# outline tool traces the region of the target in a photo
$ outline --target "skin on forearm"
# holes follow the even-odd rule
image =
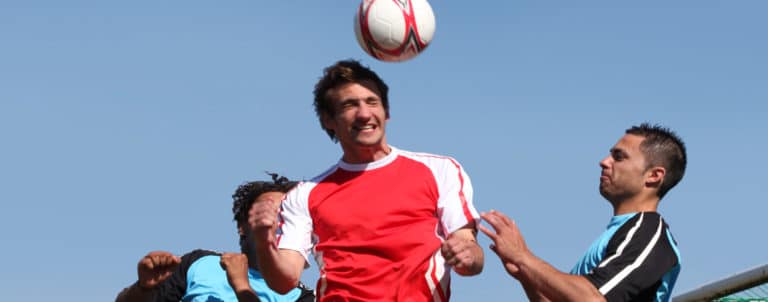
[[[525,283],[521,283],[528,298],[530,302],[550,302],[550,300],[537,290],[530,285]]]
[[[247,289],[235,290],[236,292],[236,296],[239,302],[259,302],[260,300],[255,292],[249,286]]]
[[[242,293],[247,295],[249,293],[255,293],[250,286],[249,280],[247,278],[243,280],[237,279],[235,279],[230,281],[230,285],[236,293],[238,296]]]
[[[518,279],[523,285],[529,297],[533,296],[543,298],[541,301],[548,301],[547,299],[554,301],[605,301],[605,299],[593,285],[585,278],[581,276],[566,274],[561,272],[542,260],[529,253],[518,265],[521,270],[513,276]]]
[[[259,269],[270,288],[281,294],[285,294],[297,286],[305,263],[304,257],[296,251],[290,250],[280,250],[273,244],[266,244],[257,247],[257,254]]]

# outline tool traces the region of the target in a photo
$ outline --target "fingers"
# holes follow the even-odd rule
[[[250,287],[248,276],[248,260],[246,255],[241,253],[225,253],[221,255],[220,266],[226,271],[227,279],[231,287],[237,291],[251,288]]]
[[[170,267],[174,267],[181,263],[181,258],[172,254],[168,252],[162,251],[153,251],[146,255],[139,263],[139,267],[149,270],[155,270],[162,269]]]
[[[139,285],[145,288],[152,288],[156,286],[172,275],[174,270],[181,262],[181,258],[165,251],[155,251],[149,253],[140,260],[138,264],[138,273]]]
[[[481,224],[479,224],[478,227],[482,233],[483,233],[487,236],[494,241],[496,241],[498,237],[498,235],[492,231]]]
[[[277,223],[277,216],[279,212],[280,206],[279,208],[280,203],[270,199],[255,203],[254,203],[252,207],[249,212],[248,220],[249,226],[253,229],[258,229],[262,228],[271,227]]]
[[[505,268],[510,275],[514,275],[518,273],[520,270],[519,266],[516,265],[510,262],[505,262],[504,265]]]
[[[241,253],[225,253],[221,255],[220,265],[221,263],[222,268],[226,270],[235,266],[247,267],[248,263],[247,256]]]
[[[456,237],[450,237],[441,244],[441,253],[447,264],[448,264],[456,268],[461,268],[466,267],[472,264],[474,259],[472,248],[477,243],[473,240]]]

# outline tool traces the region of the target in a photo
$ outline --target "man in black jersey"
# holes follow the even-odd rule
[[[684,143],[674,132],[656,125],[643,124],[627,129],[624,136],[610,150],[610,154],[601,161],[600,192],[612,205],[614,214],[606,230],[592,245],[569,274],[559,271],[529,251],[514,221],[496,210],[481,214],[482,218],[492,226],[494,231],[482,226],[481,231],[495,241],[491,248],[500,258],[507,271],[523,285],[531,301],[669,301],[672,290],[680,270],[680,258],[676,244],[666,223],[656,211],[660,199],[683,178],[687,160]]]
[[[278,294],[268,287],[258,269],[247,226],[248,212],[254,203],[267,201],[280,202],[288,191],[294,187],[297,183],[271,173],[273,181],[258,181],[246,183],[238,187],[234,195],[233,211],[234,219],[237,223],[242,253],[219,253],[203,250],[196,250],[179,257],[164,251],[152,251],[138,262],[138,281],[121,292],[115,302],[150,301],[252,301],[314,301],[314,293],[301,284],[286,294]]]

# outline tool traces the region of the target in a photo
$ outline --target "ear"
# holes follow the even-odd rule
[[[645,180],[646,186],[654,187],[658,189],[663,182],[666,172],[665,168],[658,166],[652,167],[647,170],[645,174]]]
[[[327,129],[332,130],[335,132],[335,124],[332,116],[325,112],[321,112],[320,119],[323,127]]]
[[[244,236],[245,234],[244,230],[242,226],[238,224],[237,230],[238,228],[238,233],[240,236]]]

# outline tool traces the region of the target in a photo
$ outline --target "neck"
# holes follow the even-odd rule
[[[255,255],[251,255],[251,253],[246,253],[246,255],[248,259],[248,267],[257,271],[259,271],[258,262],[258,260]]]
[[[656,212],[659,201],[659,198],[654,196],[655,197],[645,196],[637,196],[634,198],[629,198],[629,199],[616,202],[611,202],[613,206],[614,210],[614,216],[638,212]]]
[[[373,162],[381,159],[385,157],[392,152],[392,148],[385,144],[380,145],[372,146],[356,146],[349,148],[343,147],[344,154],[342,160],[347,163],[354,164],[360,164]]]

